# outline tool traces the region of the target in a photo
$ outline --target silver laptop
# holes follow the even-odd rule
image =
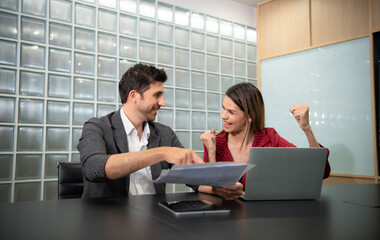
[[[248,172],[246,177],[245,200],[290,200],[313,199],[319,199],[321,191],[322,184],[328,149],[324,148],[251,148],[248,162],[256,166]]]

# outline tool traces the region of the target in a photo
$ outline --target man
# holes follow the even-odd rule
[[[125,73],[119,83],[119,91],[122,103],[122,108],[103,117],[90,119],[84,125],[81,138],[78,145],[84,178],[84,192],[81,198],[104,197],[141,194],[148,194],[165,193],[165,184],[155,184],[150,181],[157,178],[163,169],[169,168],[171,164],[181,164],[204,163],[192,149],[184,149],[172,129],[164,125],[154,122],[158,110],[165,105],[163,85],[167,78],[166,74],[163,69],[158,69],[154,67],[141,64],[136,64]]]

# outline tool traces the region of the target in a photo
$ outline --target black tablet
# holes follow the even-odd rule
[[[166,210],[172,214],[177,217],[186,216],[203,216],[224,215],[228,215],[230,214],[230,210],[225,208],[220,207],[216,205],[211,202],[203,200],[192,200],[190,201],[181,201],[163,202],[159,202],[159,206]]]

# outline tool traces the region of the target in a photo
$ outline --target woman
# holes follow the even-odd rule
[[[265,115],[263,98],[259,90],[253,85],[249,83],[241,83],[231,87],[227,90],[223,105],[221,116],[224,124],[224,128],[220,134],[215,134],[215,130],[209,130],[200,136],[204,146],[204,162],[210,162],[222,161],[248,163],[249,149],[252,147],[297,147],[284,139],[272,128],[265,128]],[[293,106],[290,110],[301,128],[304,132],[309,142],[309,146],[317,148],[322,147],[315,138],[309,123],[309,107],[305,104],[298,104]],[[245,174],[241,181],[232,186],[217,187],[203,186],[199,186],[198,191],[206,193],[216,194],[228,200],[235,199],[242,195],[244,191],[245,181]],[[328,178],[330,171],[330,166],[327,159],[324,178]]]

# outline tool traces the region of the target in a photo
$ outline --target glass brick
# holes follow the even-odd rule
[[[208,74],[207,77],[207,89],[210,91],[219,91],[220,89],[220,84],[219,77],[218,75]]]
[[[252,79],[248,79],[247,83],[248,82],[249,82],[255,86],[258,87],[257,80]]]
[[[191,95],[192,95],[192,101],[191,99],[192,104],[192,108],[195,109],[205,109],[205,93],[203,92],[193,91]]]
[[[58,177],[58,170],[57,166],[59,162],[68,162],[69,160],[69,155],[65,154],[46,154],[45,157],[45,178],[54,178]]]
[[[117,28],[117,17],[116,12],[109,11],[101,9],[99,9],[98,16],[98,28],[100,29],[107,30],[112,32],[116,32]]]
[[[234,56],[237,58],[246,58],[246,50],[245,43],[241,42],[236,42],[235,40],[234,47]]]
[[[120,56],[130,58],[137,59],[137,39],[127,38],[120,37],[119,42],[120,46],[119,51]]]
[[[226,55],[231,57],[233,54],[233,44],[232,40],[230,40],[222,38],[220,42],[221,44],[221,53],[222,55]]]
[[[140,15],[152,18],[155,18],[155,0],[140,0],[139,3],[139,9]]]
[[[16,75],[17,71],[15,69],[11,69],[1,68],[0,66],[0,91],[1,93],[5,93],[14,94],[16,91]]]
[[[206,31],[209,31],[207,32],[218,34],[219,32],[219,20],[217,18],[209,16],[206,16]]]
[[[226,76],[222,76],[221,78],[221,82],[222,92],[226,92],[228,89],[229,88],[233,85],[234,85],[233,80],[233,78],[231,77]]]
[[[177,193],[191,192],[192,191],[187,185],[183,184],[173,184],[175,189],[174,192]]]
[[[18,9],[18,2],[20,1],[14,0],[1,0],[0,3],[0,8],[2,8],[10,10],[17,11]]]
[[[131,67],[135,65],[136,63],[135,61],[125,60],[127,59],[123,59],[119,61],[119,80],[125,72]]]
[[[0,128],[0,139],[2,139],[2,141],[0,141],[0,151],[13,151],[14,130],[14,127],[12,126],[7,126],[1,125]]]
[[[185,26],[189,26],[189,23],[190,11],[186,9],[178,7],[175,7],[175,23],[179,25]]]
[[[43,137],[43,127],[18,127],[17,148],[18,151],[42,151]]]
[[[205,35],[202,33],[196,32],[192,32],[191,35],[191,45],[193,49],[202,50],[206,49],[205,48]]]
[[[117,72],[116,73],[117,69],[116,63],[117,59],[116,58],[112,58],[100,56],[98,56],[98,70],[97,68],[98,77],[115,78],[116,78]]]
[[[70,98],[71,96],[71,78],[72,77],[68,76],[49,74],[48,79],[48,96],[51,97],[66,98]]]
[[[247,28],[247,34],[246,32],[247,37],[247,41],[254,43],[258,42],[257,41],[257,34],[256,29],[255,29],[248,27]]]
[[[17,154],[16,159],[16,164],[15,179],[17,180],[32,179],[36,179],[41,178],[42,160],[42,155],[40,154]]]
[[[179,140],[184,147],[185,148],[191,148],[190,143],[190,132],[186,131],[176,131],[176,134]]]
[[[99,32],[98,35],[98,52],[100,53],[112,55],[116,55],[117,45],[117,36],[115,35],[108,34]]]
[[[53,19],[65,22],[72,22],[72,2],[67,1],[55,0],[50,0],[50,5],[49,3],[50,9],[50,13],[49,15],[50,19]]]
[[[17,43],[15,42],[0,40],[0,52],[3,54],[0,54],[0,64],[16,66],[17,62]]]
[[[134,36],[137,36],[137,21],[136,17],[120,14],[119,21],[119,31],[122,35],[123,34]]]
[[[221,58],[221,72],[225,74],[233,74],[233,60],[229,58]]]
[[[77,146],[79,142],[79,140],[82,134],[82,128],[73,128],[72,131],[72,148],[71,146],[72,151],[77,151]],[[88,120],[87,118],[86,122]]]
[[[15,122],[15,98],[5,97],[0,97],[0,122],[7,122],[11,123]]]
[[[190,87],[190,72],[188,70],[176,69],[175,72],[175,85],[178,87]]]
[[[75,23],[81,25],[91,27],[95,27],[95,18],[96,14],[95,11],[95,7],[93,7],[86,5],[76,3],[75,10]]]
[[[257,78],[257,68],[256,63],[248,62],[247,65],[247,74],[249,78]]]
[[[246,82],[245,78],[237,78],[236,76],[235,80],[235,84]]]
[[[79,49],[89,51],[95,51],[95,31],[81,28],[75,28],[75,38],[74,45],[76,49]]]
[[[70,73],[71,71],[71,51],[50,48],[49,51],[49,70],[52,71],[56,71]]]
[[[247,58],[250,60],[256,61],[256,46],[254,45],[247,45]]]
[[[191,12],[191,27],[197,29],[203,30],[205,27],[205,18],[204,14]]]
[[[44,184],[44,195],[43,200],[54,200],[58,199],[58,190],[57,192],[58,186],[58,182],[56,181],[45,181]],[[57,172],[57,169],[56,170]]]
[[[184,49],[175,48],[175,62],[176,66],[189,67],[190,65],[190,61],[189,57],[190,55],[188,50]]]
[[[46,130],[46,151],[68,151],[69,149],[69,128],[65,128],[47,127]]]
[[[21,47],[21,67],[35,68],[38,69],[45,69],[45,47],[37,46],[39,45],[22,44]]]
[[[191,65],[193,69],[204,70],[205,68],[205,57],[204,53],[197,52],[193,52],[192,50],[191,55]]]
[[[76,162],[80,163],[80,154],[78,153],[72,153],[71,156],[71,162]]]
[[[207,66],[207,71],[215,72],[219,72],[219,57],[215,55],[208,55],[206,56]]]
[[[190,108],[190,91],[187,90],[177,89],[175,91],[175,104],[177,108]]]
[[[158,26],[157,37],[158,35],[158,41],[171,44],[173,43],[173,26],[168,25],[159,23]]]
[[[220,99],[219,94],[209,93],[207,95],[207,109],[209,110],[220,111],[221,107],[220,106]]]
[[[0,35],[1,37],[5,37],[17,39],[18,35],[18,15],[2,12],[0,12],[0,20],[1,24],[0,29]]]
[[[234,28],[233,32],[234,37],[238,39],[245,40],[245,26],[238,24],[235,23],[233,28]]]
[[[199,130],[205,130],[206,128],[206,113],[204,112],[199,112],[193,111],[192,114],[192,129]],[[199,141],[201,140],[199,139],[198,139]],[[199,148],[198,150],[200,150]]]
[[[76,74],[80,74],[93,76],[95,73],[95,57],[94,55],[79,53],[80,52],[75,52],[74,57],[74,71]]]
[[[17,202],[36,201],[40,201],[41,187],[41,183],[39,182],[29,182],[25,183],[15,183],[15,186],[14,201]]]
[[[214,36],[208,35],[207,34],[206,41],[206,48],[207,52],[215,53],[219,53],[219,38]]]
[[[111,102],[116,102],[116,96],[117,86],[116,82],[110,81],[102,81],[98,80],[98,92],[97,90],[98,101]]]
[[[233,32],[232,23],[232,22],[221,20],[220,21],[220,34],[226,36],[232,37]]]
[[[18,122],[21,123],[26,123],[43,124],[44,120],[44,101],[42,100],[28,99],[20,99],[19,102],[19,111]]]
[[[102,6],[110,8],[116,9],[117,3],[117,1],[115,0],[99,0],[98,2],[100,6]]]
[[[19,93],[22,95],[43,96],[44,96],[45,88],[45,74],[43,73],[24,71],[20,71],[20,86]]]
[[[191,75],[191,85],[193,89],[205,89],[205,74],[201,72],[192,72]]]
[[[139,34],[140,38],[145,38],[151,40],[156,40],[156,27],[155,22],[141,19],[139,22]]]
[[[46,122],[47,120],[47,124],[61,124],[68,125],[70,122],[70,102],[47,101],[47,114],[46,112],[47,117]]]
[[[173,128],[173,110],[169,109],[160,109],[158,112],[158,122],[170,127]]]
[[[0,156],[0,180],[3,181],[11,180],[12,178],[13,160],[13,155],[9,154],[3,154],[1,155]],[[1,189],[0,191],[0,196],[1,194]],[[1,199],[0,201],[1,203]]]
[[[200,140],[200,136],[204,133],[202,132],[192,132],[192,149],[196,151],[200,151],[204,149],[202,141]],[[202,122],[202,125],[205,125],[205,122]]]
[[[41,16],[45,16],[46,14],[46,0],[22,0],[22,9],[21,7],[22,13],[26,13]]]
[[[0,203],[10,203],[11,201],[11,196],[12,192],[11,194],[12,185],[10,184],[0,184]],[[2,3],[1,1],[0,3]]]
[[[97,116],[98,118],[106,115],[114,111],[115,111],[115,106],[113,105],[98,104],[97,107]]]
[[[49,28],[49,44],[68,48],[71,48],[72,35],[72,31],[71,26],[54,23],[51,22]]]
[[[137,0],[119,0],[119,2],[120,6],[119,6],[121,11],[124,11],[132,13],[136,13],[137,7]]]
[[[174,18],[173,11],[173,6],[165,3],[159,2],[157,4],[157,18],[160,20],[169,22],[173,22],[173,16]]]
[[[94,105],[91,103],[74,103],[73,106],[73,119],[72,124],[75,125],[82,125],[89,119],[93,117],[94,117]]]
[[[167,81],[163,84],[166,86],[173,86],[174,79],[173,78],[173,69],[165,66],[166,67],[160,66],[157,67],[162,68],[165,70],[165,71],[167,75]]]
[[[244,61],[240,61],[236,60],[234,61],[235,75],[245,77],[246,75],[246,65]]]
[[[173,107],[174,105],[173,99],[174,95],[174,92],[172,88],[164,88],[164,96],[166,107]]]
[[[94,80],[85,78],[75,77],[74,80],[74,97],[75,99],[92,100],[94,99]]]
[[[207,118],[207,129],[215,129],[216,131],[220,129],[221,129],[221,118],[219,113],[208,113]]]
[[[173,64],[173,47],[169,46],[162,45],[158,45],[158,62],[164,64]]]
[[[178,46],[189,47],[190,34],[189,30],[181,28],[176,28],[175,31],[175,44]]]
[[[140,41],[139,51],[140,59],[143,60],[153,62],[157,61],[156,60],[156,47],[155,43],[148,42],[142,41]]]

